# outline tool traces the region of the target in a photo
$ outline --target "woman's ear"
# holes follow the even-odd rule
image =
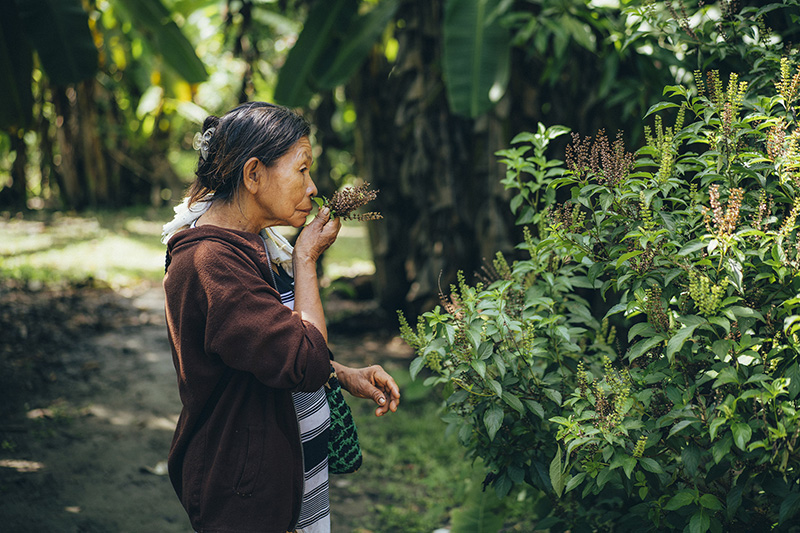
[[[259,159],[255,157],[250,157],[245,163],[243,167],[243,176],[242,180],[243,184],[248,191],[252,193],[255,193],[257,189],[259,180],[259,174],[258,169],[260,163]]]

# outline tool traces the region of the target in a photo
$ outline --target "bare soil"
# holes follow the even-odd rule
[[[159,284],[144,284],[123,294],[90,285],[49,288],[0,280],[0,530],[10,532],[133,532],[187,533],[192,530],[167,478],[165,462],[180,405],[163,315],[163,297]],[[356,365],[409,356],[407,349],[390,336],[344,328],[330,334],[334,352],[348,354],[345,363]],[[350,497],[336,487],[353,481],[334,478],[331,492],[334,533],[352,532],[351,522],[369,512],[370,502]]]

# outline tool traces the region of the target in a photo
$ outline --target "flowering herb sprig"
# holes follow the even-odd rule
[[[362,221],[377,220],[383,218],[380,212],[355,213],[357,209],[365,205],[376,198],[379,190],[369,190],[369,182],[362,185],[354,187],[347,187],[334,193],[330,199],[323,197],[315,197],[314,200],[317,204],[319,208],[326,206],[330,208],[332,217],[339,217],[344,220],[355,220]]]

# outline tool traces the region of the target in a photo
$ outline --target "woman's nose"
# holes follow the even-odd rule
[[[309,176],[309,183],[307,188],[307,192],[309,196],[316,196],[318,192],[317,188],[313,180]]]

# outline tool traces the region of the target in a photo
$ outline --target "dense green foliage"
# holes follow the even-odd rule
[[[445,417],[471,455],[484,459],[497,494],[505,495],[515,486],[529,484],[549,494],[555,504],[541,526],[560,531],[570,529],[729,531],[790,530],[800,508],[800,422],[797,411],[800,392],[800,224],[800,166],[797,159],[800,135],[794,113],[800,86],[800,74],[784,59],[774,86],[751,91],[734,73],[726,80],[715,71],[695,74],[696,90],[674,85],[664,89],[668,99],[650,109],[655,123],[646,130],[646,145],[633,154],[626,151],[621,134],[612,142],[602,130],[592,139],[573,134],[564,163],[545,158],[546,145],[565,130],[553,127],[515,138],[516,147],[499,153],[509,170],[505,186],[516,191],[511,204],[523,224],[534,224],[519,247],[531,256],[511,264],[499,255],[483,281],[470,286],[463,276],[440,307],[421,316],[415,329],[401,316],[403,337],[418,351],[411,374],[428,373],[427,385],[443,385],[449,411]],[[547,190],[552,204],[537,220],[540,195]],[[670,126],[660,117],[671,111]]]

